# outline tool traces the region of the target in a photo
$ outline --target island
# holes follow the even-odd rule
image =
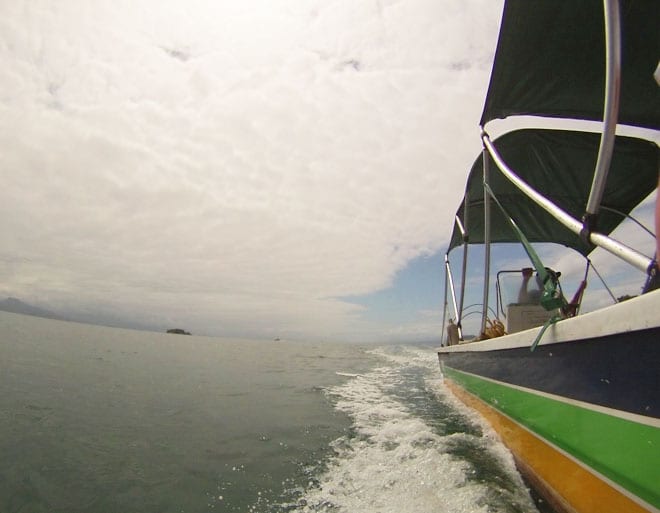
[[[173,329],[168,329],[167,332],[169,334],[176,334],[187,335],[191,335],[191,333],[184,330],[182,329],[177,328]]]

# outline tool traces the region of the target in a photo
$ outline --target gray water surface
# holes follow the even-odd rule
[[[302,513],[534,513],[551,511],[532,499],[509,454],[483,420],[459,403],[443,385],[434,348],[426,346],[371,346],[218,339],[114,329],[0,313],[0,513],[157,513],[180,512]]]
[[[104,328],[0,313],[0,512],[143,512],[242,511],[279,501],[285,491],[306,484],[334,440],[351,424],[347,416],[333,409],[322,388],[347,380],[335,370],[355,371],[368,367],[373,359],[356,346],[217,339]]]

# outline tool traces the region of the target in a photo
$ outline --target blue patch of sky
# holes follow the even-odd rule
[[[445,279],[444,258],[446,249],[428,256],[423,256],[413,259],[406,267],[399,271],[390,287],[371,294],[360,296],[346,296],[338,299],[365,307],[363,317],[368,320],[396,324],[413,323],[423,318],[428,318],[429,312],[436,312],[437,318],[441,321],[444,302]],[[465,307],[482,299],[483,259],[483,250],[481,246],[471,246],[468,261],[468,275],[472,277],[472,282],[468,283]],[[493,258],[501,268],[520,268],[530,265],[529,261],[521,247],[515,244],[506,244],[493,249]],[[459,280],[462,261],[462,251],[459,247],[450,254],[450,260],[455,280]]]
[[[406,267],[398,272],[391,287],[363,296],[349,296],[339,298],[343,301],[364,306],[366,309],[363,315],[365,319],[377,321],[386,321],[390,323],[406,323],[416,321],[423,312],[434,311],[441,315],[443,299],[444,283],[444,250],[433,255],[419,257],[410,261]]]

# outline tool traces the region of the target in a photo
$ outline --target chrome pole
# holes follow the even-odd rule
[[[444,341],[446,326],[446,316],[448,304],[447,298],[448,292],[448,272],[446,264],[445,266],[445,276],[444,293],[443,314],[442,318],[441,339],[441,347],[445,345]],[[447,262],[448,256],[446,253],[445,258]],[[447,344],[449,346],[449,339]]]
[[[484,188],[483,192],[484,204],[484,272],[483,305],[481,328],[480,334],[485,332],[488,312],[489,290],[490,268],[490,196],[487,189],[489,170],[489,162],[488,153],[485,146],[482,151],[483,163],[483,180]],[[482,134],[484,133],[482,127]]]
[[[445,262],[446,272],[449,279],[449,283],[453,306],[454,308],[454,312],[456,319],[458,316],[458,311],[454,283],[452,274],[449,262],[448,253],[445,256]],[[462,339],[462,331],[459,325],[459,339]]]
[[[605,32],[606,67],[604,105],[603,112],[603,127],[597,161],[590,194],[586,208],[586,218],[597,216],[605,187],[613,152],[618,118],[621,69],[621,33],[619,4],[618,0],[603,0]]]
[[[574,218],[535,190],[519,177],[505,162],[486,133],[482,133],[482,141],[499,169],[515,186],[567,228],[579,236],[582,230],[582,222]],[[606,235],[593,231],[589,236],[589,241],[593,244],[604,249],[643,272],[646,273],[652,261],[651,258]]]
[[[463,241],[463,249],[462,272],[461,277],[460,300],[459,313],[457,321],[457,324],[462,334],[462,324],[466,287],[467,266],[468,252],[469,245],[468,244],[468,236],[467,227],[465,226],[458,219]],[[468,199],[467,194],[464,200],[464,210],[463,208],[465,223],[468,223]]]

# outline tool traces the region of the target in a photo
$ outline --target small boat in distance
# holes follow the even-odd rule
[[[657,188],[660,156],[656,136],[642,138],[617,135],[617,127],[636,127],[640,134],[660,132],[660,88],[654,77],[660,57],[660,4],[655,0],[586,0],[559,2],[552,0],[506,0],[489,87],[480,124],[483,150],[471,168],[445,259],[446,280],[443,331],[448,324],[448,343],[437,351],[444,380],[457,397],[486,417],[511,451],[522,474],[557,511],[575,513],[631,513],[660,511],[660,289],[586,313],[580,311],[593,249],[601,248],[654,279],[657,268],[655,259],[611,237],[612,231]],[[561,289],[561,271],[550,269],[537,253],[538,243],[556,243],[584,256],[585,278],[569,300]],[[479,287],[481,315],[480,335],[471,341],[462,336],[466,297],[476,282],[468,277],[468,248],[483,244],[485,281]],[[513,116],[527,116],[567,121],[565,128],[523,128],[491,140],[486,130],[488,122]],[[491,244],[520,243],[531,263],[522,269],[491,269]],[[463,249],[461,277],[455,282],[449,259],[450,251]],[[518,279],[519,295],[505,299],[501,283],[510,278]],[[600,133],[589,131],[599,121]]]

